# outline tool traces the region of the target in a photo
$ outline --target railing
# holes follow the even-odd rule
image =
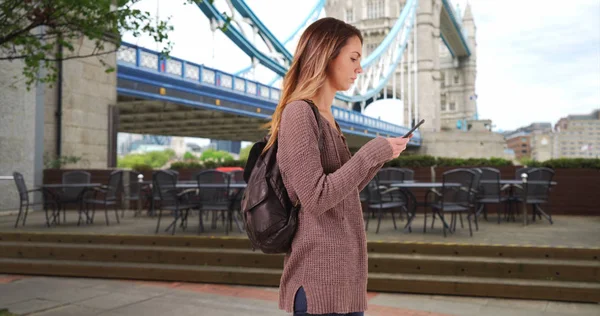
[[[120,66],[134,67],[148,71],[158,72],[165,75],[176,77],[184,80],[212,86],[255,97],[264,99],[276,104],[280,97],[280,90],[251,80],[215,69],[173,57],[165,58],[158,52],[128,43],[123,43],[117,54],[117,61]],[[408,132],[408,128],[385,122],[381,120],[368,117],[357,112],[333,106],[333,115],[339,121],[353,124],[365,130],[370,129],[373,133],[396,135]],[[417,132],[411,144],[420,143],[420,138]]]

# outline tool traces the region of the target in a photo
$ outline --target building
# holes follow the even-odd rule
[[[519,128],[514,131],[504,133],[507,147],[515,152],[515,159],[519,160],[524,158],[528,158],[540,161],[544,161],[552,158],[553,148],[553,137],[552,124],[545,122],[536,122],[524,127]]]
[[[559,120],[554,127],[555,133],[553,143],[554,151],[553,158],[596,158],[600,157],[600,109],[598,109],[587,115],[570,115]]]
[[[443,130],[455,130],[458,121],[477,120],[477,112],[475,87],[476,73],[476,27],[470,5],[466,6],[463,13],[458,7],[454,13],[461,22],[461,26],[466,36],[471,53],[468,58],[454,58],[439,35],[439,19],[431,21],[430,16],[439,16],[439,5],[433,9],[425,0],[420,0],[417,17],[418,38],[417,49],[417,58],[419,62],[418,77],[419,87],[427,87],[426,91],[418,90],[417,106],[420,118],[427,118],[428,124],[420,129],[432,132]],[[363,36],[363,58],[369,55],[380,45],[395,23],[407,0],[390,1],[380,0],[328,0],[326,6],[326,15],[344,20],[360,29]],[[408,110],[409,106],[408,91],[414,89],[407,84],[415,78],[414,69],[408,62],[414,43],[412,36],[402,64],[396,67],[396,97],[399,98],[403,81],[405,94],[404,107],[404,126],[410,126]],[[431,38],[432,32],[438,34],[432,46],[426,39]],[[387,86],[388,98],[392,97],[392,79]],[[433,94],[432,102],[428,102]]]
[[[530,145],[531,141],[531,137],[529,133],[523,132],[519,132],[511,134],[506,138],[507,148],[513,150],[515,155],[515,160],[520,160],[524,158],[531,158],[531,147]]]

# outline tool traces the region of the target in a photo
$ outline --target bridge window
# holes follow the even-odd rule
[[[352,8],[347,8],[345,12],[345,21],[349,23],[354,21],[354,12]]]
[[[384,16],[384,1],[382,0],[369,0],[367,3],[367,18],[370,19],[374,19],[379,18]]]
[[[441,105],[441,111],[446,111],[446,105],[447,104],[443,103]]]
[[[456,106],[455,102],[450,102],[449,105],[449,109],[450,111],[454,111],[456,110]]]
[[[442,108],[444,111],[447,103],[446,93],[442,93],[441,95],[440,102],[441,103],[443,108]]]
[[[455,74],[454,79],[454,84],[459,84],[459,75],[457,74]]]

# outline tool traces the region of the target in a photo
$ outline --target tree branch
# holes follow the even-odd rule
[[[22,35],[29,32],[35,28],[36,27],[42,25],[39,21],[34,21],[33,23],[23,29],[20,30],[9,34],[5,36],[0,37],[0,45],[5,44],[3,43],[9,42]]]
[[[90,54],[86,55],[78,55],[61,58],[42,58],[39,60],[44,61],[55,62],[60,60],[63,61],[73,59],[85,58],[90,57],[97,56],[106,55],[117,52],[118,48],[113,50],[102,52],[95,53],[96,49],[98,48],[94,48],[94,52]],[[0,60],[8,60],[23,59],[29,56],[30,55],[17,55],[19,56],[0,57]]]

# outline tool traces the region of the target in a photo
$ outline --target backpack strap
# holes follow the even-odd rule
[[[320,114],[318,111],[318,108],[311,99],[307,99],[302,100],[306,102],[310,105],[313,112],[315,116],[317,123],[319,132],[318,133],[318,139],[319,147],[320,151],[323,151],[324,145],[322,136]]]

